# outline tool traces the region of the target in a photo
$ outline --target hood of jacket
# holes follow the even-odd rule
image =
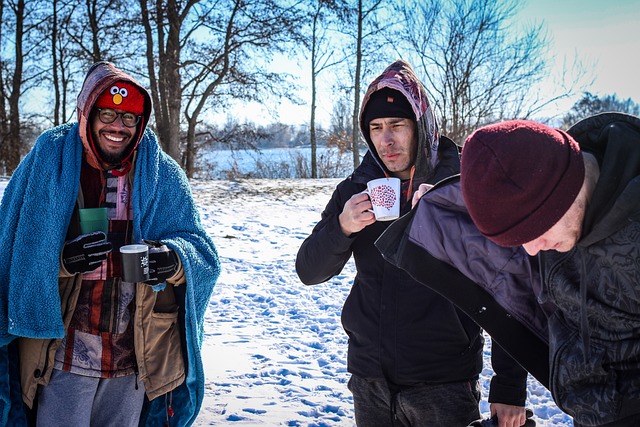
[[[87,162],[96,169],[123,169],[122,174],[127,173],[130,169],[133,155],[142,138],[150,117],[152,109],[151,97],[146,89],[134,78],[116,68],[108,62],[100,62],[93,65],[88,71],[77,99],[77,118],[79,125],[79,133],[83,144]],[[145,100],[143,115],[138,125],[132,142],[125,153],[123,161],[119,164],[109,164],[100,158],[95,146],[90,129],[90,118],[93,107],[98,97],[113,84],[118,81],[125,81],[137,87],[143,95]]]
[[[590,244],[603,238],[626,224],[629,218],[637,216],[640,206],[640,118],[622,113],[603,113],[582,120],[571,127],[567,132],[576,139],[583,151],[593,154],[599,162],[600,174],[588,207],[583,224],[583,238],[582,245]]]
[[[403,60],[398,60],[387,67],[369,86],[366,92],[360,109],[359,122],[361,134],[367,143],[370,151],[380,167],[388,174],[389,172],[380,158],[371,140],[368,128],[363,125],[363,114],[373,93],[384,88],[389,88],[399,91],[404,95],[411,105],[416,118],[416,132],[418,139],[416,160],[415,164],[414,179],[424,181],[431,176],[438,160],[439,131],[436,119],[424,86],[420,81],[409,63]]]

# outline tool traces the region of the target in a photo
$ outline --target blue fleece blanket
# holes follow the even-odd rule
[[[0,207],[1,226],[0,235],[0,351],[0,383],[0,425],[10,425],[11,394],[9,385],[12,381],[8,367],[12,365],[8,345],[15,337],[62,338],[64,334],[58,289],[59,258],[76,201],[79,187],[82,147],[76,124],[66,124],[43,133],[15,172],[6,188]],[[214,286],[220,271],[218,255],[213,243],[204,230],[185,175],[178,165],[161,150],[153,133],[147,129],[138,149],[132,196],[134,242],[142,239],[161,240],[179,254],[184,266],[186,282],[184,335],[187,343],[187,380],[173,393],[174,425],[186,426],[192,424],[200,408],[204,392],[204,375],[200,352],[203,335],[203,319]],[[152,402],[147,425],[165,417],[164,398]]]

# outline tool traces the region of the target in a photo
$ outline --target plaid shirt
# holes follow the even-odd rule
[[[133,326],[132,322],[135,306],[135,283],[121,282],[119,247],[130,242],[131,231],[130,185],[127,176],[116,177],[109,172],[101,172],[83,163],[81,178],[81,184],[86,207],[107,207],[109,223],[108,240],[113,244],[113,250],[99,268],[89,273],[84,273],[79,296],[71,323],[55,357],[54,368],[82,375],[103,378],[120,377],[137,373],[133,339]]]

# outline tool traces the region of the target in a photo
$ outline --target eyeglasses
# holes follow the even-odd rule
[[[112,124],[119,115],[124,126],[129,127],[135,127],[139,123],[141,116],[128,112],[119,113],[112,109],[102,109],[98,108],[98,116],[101,122],[105,124]]]

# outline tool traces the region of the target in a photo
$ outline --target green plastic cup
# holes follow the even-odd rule
[[[81,233],[86,234],[98,231],[108,232],[108,223],[107,208],[85,208],[79,209],[80,225]]]

